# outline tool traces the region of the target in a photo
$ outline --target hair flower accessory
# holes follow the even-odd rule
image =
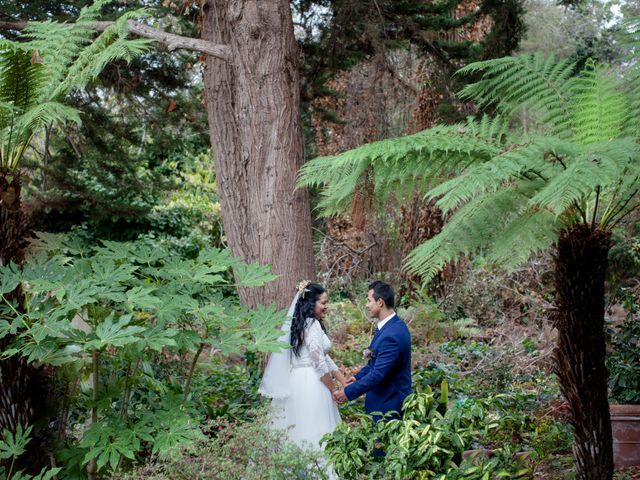
[[[304,294],[310,291],[306,288],[311,282],[308,280],[303,280],[297,285],[297,290],[301,297],[304,298]]]

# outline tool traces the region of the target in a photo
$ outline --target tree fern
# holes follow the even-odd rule
[[[410,136],[368,144],[334,157],[314,159],[303,167],[299,176],[299,186],[323,186],[320,207],[325,215],[332,215],[345,210],[365,170],[374,180],[375,189],[385,197],[403,185],[423,187],[427,198],[435,199],[442,211],[454,213],[440,234],[416,248],[406,259],[404,268],[429,280],[445,263],[480,250],[494,261],[511,268],[525,261],[533,253],[549,247],[561,233],[577,222],[608,229],[637,206],[640,186],[640,149],[637,136],[629,136],[628,119],[640,114],[629,97],[632,90],[608,69],[590,62],[578,73],[572,63],[536,54],[474,63],[461,70],[459,74],[477,74],[481,79],[463,89],[462,96],[483,105],[494,105],[498,113],[495,118],[485,117],[455,126],[438,126]],[[516,112],[523,108],[536,115],[537,122],[525,129],[518,126]]]
[[[0,168],[10,170],[16,168],[35,132],[47,125],[64,123],[69,121],[80,123],[80,113],[64,103],[65,96],[73,91],[81,88],[96,77],[108,63],[117,60],[129,61],[148,50],[149,40],[127,39],[129,19],[142,17],[146,13],[143,9],[126,13],[99,35],[91,26],[99,17],[101,8],[110,1],[101,0],[82,9],[77,22],[73,24],[63,24],[55,22],[29,23],[24,32],[25,42],[0,41]]]

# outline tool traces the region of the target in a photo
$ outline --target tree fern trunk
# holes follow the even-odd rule
[[[26,219],[21,207],[21,194],[22,176],[17,172],[0,171],[0,264],[4,265],[10,262],[21,263],[23,259],[27,227]],[[18,425],[26,426],[32,423],[33,417],[33,404],[30,392],[30,372],[25,360],[14,356],[4,360],[0,360],[0,432],[5,429],[15,432]],[[10,301],[17,300],[21,304],[22,292],[19,288],[4,297]],[[12,340],[12,337],[5,337],[0,340],[0,351],[4,351]]]
[[[26,218],[22,210],[21,199],[22,175],[18,172],[4,171],[0,169],[0,265],[4,265],[12,261],[16,263],[21,263],[23,259],[26,243],[27,223]]]
[[[607,480],[612,478],[613,470],[612,435],[607,394],[608,373],[605,366],[604,305],[604,287],[609,251],[611,244],[609,233],[581,224],[574,227],[560,237],[555,261],[556,313],[555,320],[559,335],[558,344],[555,350],[556,372],[560,381],[560,389],[570,405],[575,436],[574,453],[576,464],[576,480]]]

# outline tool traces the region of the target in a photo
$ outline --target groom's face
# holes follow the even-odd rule
[[[369,313],[371,318],[378,318],[384,302],[380,299],[376,300],[373,295],[373,291],[372,289],[368,291],[368,301],[366,307]]]

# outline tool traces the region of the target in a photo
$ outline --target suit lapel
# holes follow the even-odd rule
[[[383,329],[377,329],[372,340],[370,346],[371,350],[373,346],[377,339],[380,337],[381,333],[387,329],[391,323],[395,322],[398,317],[396,316],[398,315],[394,315],[382,328]]]

